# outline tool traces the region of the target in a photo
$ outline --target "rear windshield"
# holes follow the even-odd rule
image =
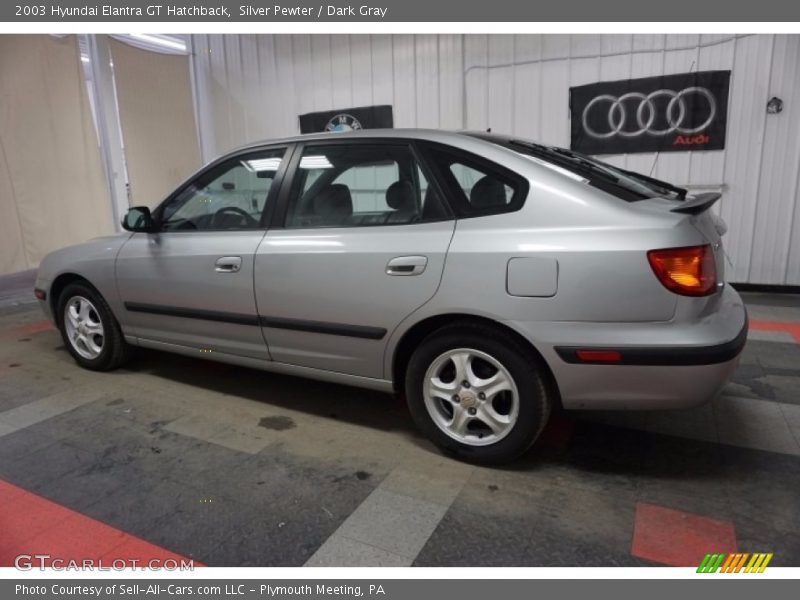
[[[505,147],[525,156],[547,163],[580,177],[587,184],[607,192],[623,200],[631,202],[656,197],[684,199],[686,195],[686,190],[657,179],[619,168],[586,155],[562,148],[542,145],[527,140],[491,134],[469,133],[468,135]]]

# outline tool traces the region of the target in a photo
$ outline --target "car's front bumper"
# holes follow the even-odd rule
[[[51,282],[37,273],[37,277],[34,285],[34,289],[30,292],[35,294],[42,310],[47,318],[52,321],[54,320],[54,316],[52,312],[50,293]],[[36,292],[40,291],[45,295],[42,299]]]
[[[563,407],[570,409],[660,409],[690,407],[709,401],[721,390],[736,367],[747,336],[747,313],[741,298],[730,286],[725,286],[712,310],[704,311],[698,318],[658,323],[549,323],[545,326],[533,323],[522,324],[550,367],[558,385]],[[600,363],[578,359],[578,350],[610,351],[617,354],[619,360]]]

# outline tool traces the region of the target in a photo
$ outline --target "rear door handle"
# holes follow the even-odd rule
[[[391,259],[388,263],[386,269],[386,274],[394,276],[407,276],[418,275],[424,272],[428,260],[426,256],[402,256]]]
[[[216,272],[225,273],[235,273],[239,271],[241,267],[242,261],[241,257],[237,256],[225,256],[216,260],[215,267]]]

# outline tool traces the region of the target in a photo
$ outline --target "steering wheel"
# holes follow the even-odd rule
[[[235,214],[238,216],[243,218],[243,224],[250,227],[259,225],[259,221],[257,220],[244,210],[238,207],[232,206],[224,207],[215,212],[211,222],[212,228],[217,228],[221,223],[221,216],[228,214]]]

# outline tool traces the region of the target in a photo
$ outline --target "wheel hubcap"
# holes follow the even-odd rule
[[[445,434],[462,443],[477,446],[489,445],[497,442],[510,433],[516,423],[519,409],[519,397],[516,385],[508,370],[495,358],[483,352],[472,349],[461,348],[449,351],[436,358],[426,372],[423,391],[426,409],[435,423]]]
[[[64,322],[68,340],[75,351],[84,358],[91,360],[97,358],[102,351],[104,340],[104,331],[102,322],[94,305],[87,299],[80,296],[70,298],[65,307]]]

